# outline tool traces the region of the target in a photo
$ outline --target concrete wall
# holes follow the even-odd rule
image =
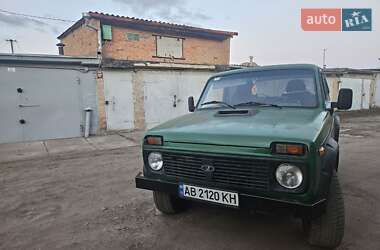
[[[197,64],[224,65],[228,65],[230,61],[230,40],[229,38],[222,41],[188,37],[183,40],[183,59],[156,58],[156,43],[154,33],[112,26],[112,41],[103,41],[103,46],[102,53],[104,58],[126,60],[148,61],[167,62]],[[96,56],[97,48],[97,32],[89,27],[83,25],[66,36],[61,42],[65,44],[64,51],[64,55],[75,56]],[[139,41],[132,41],[127,38],[127,33],[139,34]],[[99,28],[100,22],[91,18],[90,25]]]

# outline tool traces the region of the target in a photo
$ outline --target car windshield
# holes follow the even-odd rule
[[[232,106],[238,107],[241,106],[260,106],[283,107],[316,107],[317,103],[315,80],[313,70],[306,70],[301,69],[297,70],[267,70],[221,76],[212,78],[208,83],[205,90],[200,99],[198,109]]]

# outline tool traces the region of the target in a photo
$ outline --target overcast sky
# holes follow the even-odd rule
[[[15,0],[11,1],[1,1],[0,9],[34,15],[74,20],[78,20],[83,12],[94,11],[187,24],[210,28],[239,32],[238,36],[231,40],[231,63],[243,63],[251,54],[259,65],[285,63],[312,63],[322,65],[322,50],[327,47],[327,67],[380,68],[380,44],[380,0],[288,0],[236,0],[232,1],[200,0],[105,0],[101,1],[89,0]],[[49,21],[9,15],[0,12],[0,52],[9,52],[9,44],[4,41],[8,38],[12,38],[18,41],[15,47],[17,53],[32,53],[57,54],[56,37],[72,24],[67,22]],[[372,32],[303,32],[300,25],[300,8],[372,8]]]

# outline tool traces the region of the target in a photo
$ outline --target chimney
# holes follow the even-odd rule
[[[249,64],[250,66],[254,66],[254,63],[253,56],[249,56]]]
[[[55,45],[59,48],[58,49],[59,55],[64,55],[64,48],[65,44],[61,43],[59,43]]]
[[[87,12],[82,12],[82,17],[85,18],[89,18],[90,16],[91,15]]]

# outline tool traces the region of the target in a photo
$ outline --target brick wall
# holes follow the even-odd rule
[[[103,48],[103,57],[108,58],[124,60],[135,60],[150,61],[171,62],[180,63],[201,64],[224,65],[229,64],[230,52],[230,38],[223,41],[201,39],[199,38],[186,37],[183,43],[183,55],[184,59],[176,59],[160,58],[154,57],[156,54],[156,46],[155,37],[153,33],[118,27],[112,27],[112,41],[105,41]],[[127,39],[127,33],[138,34],[139,36],[139,41],[131,41]]]
[[[180,63],[198,64],[225,65],[229,64],[230,52],[230,38],[222,41],[188,37],[183,41],[183,59],[156,58],[156,45],[154,33],[112,26],[112,41],[104,41],[102,54],[104,58],[126,60],[149,61],[169,62]],[[77,56],[96,56],[97,48],[97,32],[83,25],[66,36],[62,41],[65,45],[64,50],[64,55]],[[138,34],[140,39],[136,41],[128,40],[127,33]],[[91,18],[90,23],[94,26],[99,27],[99,21]]]
[[[97,98],[98,118],[99,128],[100,132],[101,132],[105,131],[107,127],[106,121],[105,104],[104,84],[103,72],[100,70],[98,70],[96,74],[96,94]]]
[[[64,51],[64,55],[71,56],[84,56],[95,57],[97,56],[98,42],[98,38],[97,31],[83,24],[82,26],[76,29],[60,41],[65,44]],[[100,22],[94,19],[90,19],[88,24],[99,29],[100,27]]]

